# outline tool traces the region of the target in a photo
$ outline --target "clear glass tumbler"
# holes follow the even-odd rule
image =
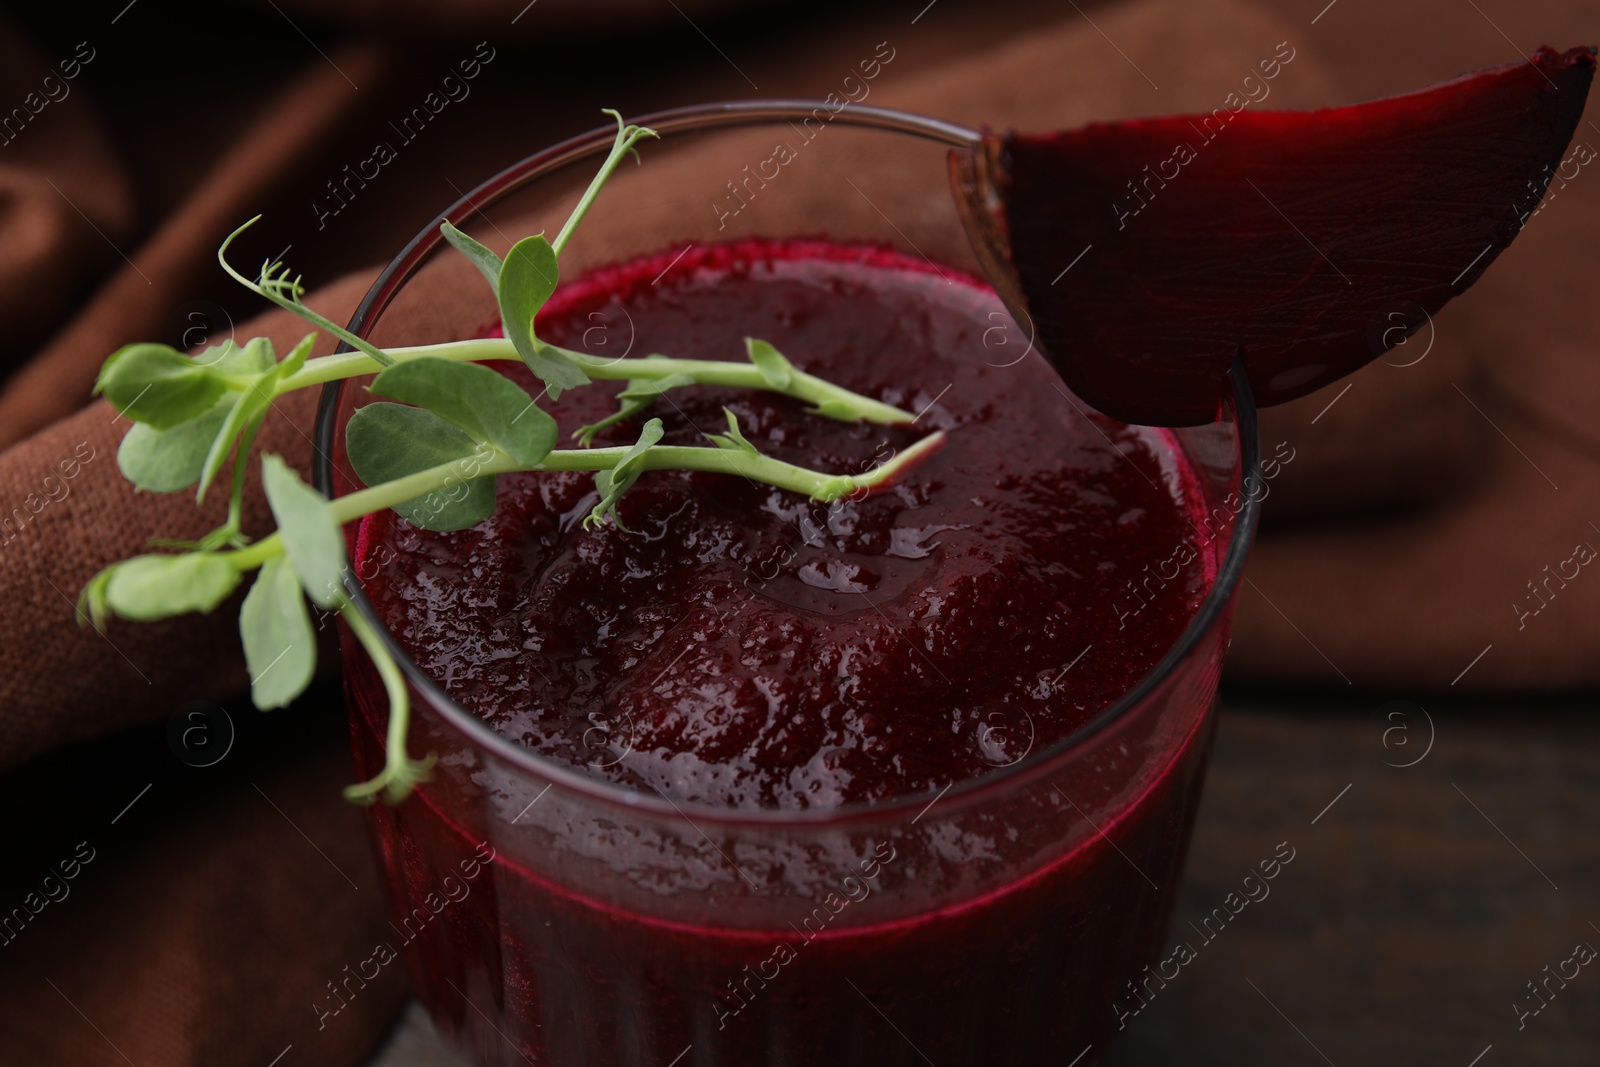
[[[637,793],[545,758],[494,731],[459,705],[384,632],[415,691],[411,751],[439,753],[434,780],[400,805],[368,808],[369,827],[386,884],[396,947],[438,1029],[477,1063],[683,1067],[1092,1064],[1117,1026],[1114,1003],[1163,944],[1213,734],[1212,709],[1240,573],[1252,539],[1258,498],[1255,412],[1241,374],[1213,424],[1161,433],[1203,499],[1192,542],[1214,579],[1188,629],[1140,683],[1072,736],[978,778],[891,802],[814,811],[732,810]],[[640,119],[664,134],[641,167],[623,166],[562,263],[569,278],[585,268],[585,241],[642,254],[737,237],[815,235],[880,243],[978,274],[995,250],[975,255],[947,183],[947,154],[974,143],[976,133],[928,119],[866,107],[779,101],[688,108]],[[451,340],[496,317],[488,287],[465,288],[442,309],[437,292],[421,295],[445,246],[431,224],[381,274],[350,326],[381,345]],[[605,127],[535,154],[476,189],[442,216],[495,245],[501,220],[526,219],[555,231],[615,132]],[[387,710],[382,684],[348,633],[344,656],[355,762],[363,778],[381,768]],[[343,424],[368,396],[357,379],[326,387],[317,434],[319,487],[332,497],[361,488],[343,455]],[[994,337],[996,361],[1028,352],[1027,331],[1009,319]],[[596,323],[594,352],[624,354],[626,323]],[[357,605],[382,627],[359,587]]]

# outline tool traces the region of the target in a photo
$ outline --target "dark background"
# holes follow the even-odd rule
[[[1136,1019],[1110,1062],[1194,1064],[1580,1064],[1600,1052],[1600,969],[1588,967],[1520,1031],[1512,1003],[1525,1003],[1526,985],[1586,941],[1600,946],[1600,734],[1593,693],[1457,696],[1440,686],[1385,689],[1249,688],[1230,683],[1173,936],[1221,902],[1253,865],[1287,840],[1298,852],[1265,901],[1251,906]],[[408,9],[293,3],[186,5],[140,0],[135,4],[26,4],[5,15],[41,56],[58,58],[87,37],[100,53],[73,85],[99,112],[134,192],[133,222],[117,243],[135,248],[195,191],[211,164],[295,74],[360,41],[381,44],[383,77],[361,88],[347,127],[362,132],[423,95],[477,40],[490,39],[500,54],[419,150],[404,151],[331,227],[320,231],[306,204],[325,195],[320,183],[369,152],[366,134],[330,138],[261,204],[308,278],[329,279],[387,257],[447,200],[535,148],[595,125],[599,105],[634,113],[709,99],[812,94],[840,40],[875,39],[877,25],[905,40],[896,76],[943,62],[1073,14],[1069,3],[938,3],[921,38],[906,35],[912,5],[694,5],[615,18],[544,0],[514,27],[505,22],[520,4]],[[0,810],[8,815],[0,893],[10,900],[59,857],[60,843],[91,835],[108,863],[140,847],[154,827],[286,758],[311,736],[336,737],[344,724],[301,709],[264,716],[240,701],[227,709],[238,731],[234,756],[211,768],[191,768],[173,757],[165,722],[52,753],[0,778]],[[1500,29],[1522,48],[1600,31],[1594,5],[1551,3],[1495,8],[1496,26],[1443,53],[1431,45],[1441,22],[1480,19],[1471,3],[1378,4],[1341,0],[1306,41],[1353,99],[1406,89],[1515,54]],[[241,322],[257,311],[254,299],[215,273],[191,293]],[[10,338],[12,366],[60,325],[52,321]],[[84,300],[121,260],[108,250],[79,280]],[[1269,6],[1304,23],[1323,4],[1275,0]],[[153,310],[180,341],[186,304]],[[143,798],[112,835],[98,828],[137,792]],[[320,711],[336,693],[328,686],[304,707]],[[539,35],[560,33],[573,47],[550,47]]]

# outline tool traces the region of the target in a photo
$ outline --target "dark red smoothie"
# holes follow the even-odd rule
[[[495,516],[467,532],[426,533],[385,511],[360,525],[355,558],[380,617],[413,658],[461,706],[538,755],[678,809],[684,827],[519,781],[496,761],[446,751],[438,781],[399,807],[371,809],[394,898],[396,941],[433,1016],[486,1064],[1065,1064],[1117,1027],[1109,1005],[1154,951],[1171,903],[1204,758],[1221,632],[1201,651],[1197,668],[1152,696],[1152,711],[1098,734],[1082,761],[998,799],[958,788],[1060,743],[1135,686],[1176,642],[1211,585],[1220,546],[1195,534],[1201,493],[1170,436],[1081,412],[1039,356],[1029,355],[984,283],[887,250],[813,242],[742,243],[638,261],[565,284],[537,322],[544,340],[597,353],[741,359],[746,334],[771,341],[801,368],[920,415],[909,429],[830,422],[774,394],[691,387],[654,404],[669,443],[694,444],[725,428],[725,405],[761,452],[825,471],[863,471],[938,428],[949,442],[885,492],[828,506],[734,476],[651,471],[622,500],[623,529],[580,527],[596,498],[591,474],[502,475]],[[383,692],[360,654],[347,656],[358,761],[369,771],[381,764]],[[566,433],[610,414],[618,386],[603,382],[545,402]],[[817,818],[844,807],[838,832],[740,824],[740,813]],[[640,419],[604,432],[595,444],[631,443]],[[862,805],[918,798],[881,817]]]

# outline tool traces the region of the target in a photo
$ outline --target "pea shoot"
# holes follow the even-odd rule
[[[731,410],[726,434],[708,435],[708,446],[662,445],[662,421],[651,417],[631,447],[589,447],[602,430],[642,413],[669,390],[708,385],[766,390],[805,400],[815,416],[907,426],[913,415],[803,372],[767,341],[747,339],[747,362],[651,357],[605,361],[543,341],[535,334],[534,317],[558,287],[560,256],[616,166],[654,133],[607,110],[619,126],[611,151],[553,242],[538,234],[515,243],[504,259],[445,221],[442,236],[478,268],[495,292],[505,336],[382,350],[304,305],[302,280],[281,263],[265,262],[253,280],[228,263],[227,250],[254,218],[224,240],[217,258],[239,283],[348,344],[354,351],[310,359],[314,331],[279,359],[269,339],[220,343],[193,356],[154,342],[126,345],[106,360],[95,390],[134,423],[117,452],[120,471],[140,490],[175,493],[194,487],[198,503],[227,470],[230,496],[224,524],[195,542],[152,541],[158,551],[113,564],[94,576],[79,595],[80,617],[102,628],[111,615],[145,621],[216,609],[254,573],[239,612],[239,629],[254,702],[262,710],[284,707],[304,691],[315,673],[316,645],[308,602],[339,613],[378,669],[390,704],[386,765],[375,778],[344,790],[353,802],[399,801],[429,776],[435,756],[416,759],[408,753],[409,692],[403,673],[374,628],[354,606],[342,525],[388,508],[424,530],[468,529],[495,510],[495,476],[512,472],[594,471],[599,500],[583,525],[618,524],[617,502],[647,471],[672,469],[734,473],[827,503],[880,486],[942,444],[935,432],[871,471],[855,475],[827,474],[765,456],[744,437]],[[382,399],[357,409],[346,425],[347,457],[366,487],[331,502],[307,484],[277,455],[261,457],[262,484],[277,531],[253,542],[241,530],[243,488],[255,438],[274,400],[293,391],[370,373],[369,392]],[[551,398],[598,380],[624,380],[616,414],[575,432],[580,449],[557,449],[556,421],[519,385],[483,363],[518,359],[538,378]]]

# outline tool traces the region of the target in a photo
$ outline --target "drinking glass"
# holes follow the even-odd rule
[[[366,809],[400,955],[439,1032],[479,1065],[683,1067],[1093,1064],[1120,1022],[1117,1004],[1163,945],[1213,734],[1213,705],[1239,577],[1253,534],[1260,488],[1255,410],[1239,371],[1213,424],[1159,432],[1200,498],[1191,541],[1212,579],[1195,617],[1145,678],[1069,737],[937,792],[827,810],[738,810],[637,792],[533,751],[491,729],[412,662],[352,577],[354,602],[385,638],[412,685],[411,751],[438,753],[433,779],[400,804]],[[688,107],[639,119],[662,133],[641,167],[622,165],[562,260],[568,278],[604,258],[618,259],[746,236],[872,241],[976,274],[1004,258],[982,233],[969,239],[947,181],[949,152],[973,145],[978,134],[936,120],[858,105],[777,101]],[[616,132],[604,127],[533,154],[469,193],[442,216],[491,245],[562,224]],[[488,286],[456,287],[441,310],[435,257],[452,256],[430,223],[380,275],[349,327],[382,346],[448,341],[497,318]],[[354,759],[362,778],[381,769],[388,702],[373,666],[346,632],[344,661]],[[362,488],[344,456],[343,426],[368,396],[359,378],[325,386],[317,430],[317,486],[331,498]],[[1035,359],[1024,312],[1014,303],[985,341],[987,362]],[[594,354],[623,355],[632,340],[621,320],[597,322],[584,341]]]

